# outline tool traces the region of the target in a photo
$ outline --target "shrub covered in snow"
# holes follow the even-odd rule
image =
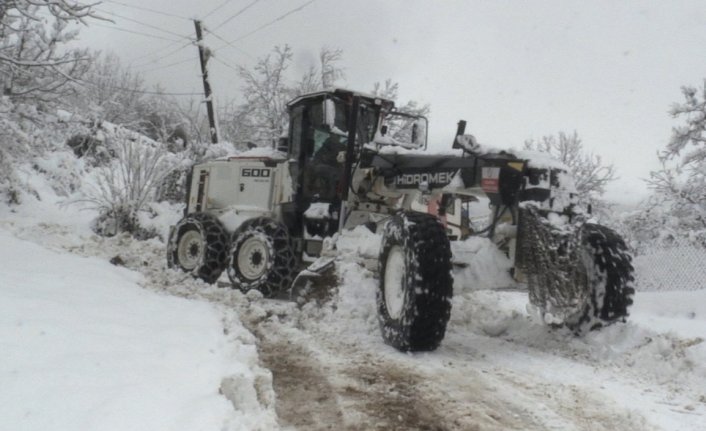
[[[112,158],[105,166],[98,166],[90,173],[91,181],[79,201],[87,202],[100,212],[93,229],[99,234],[111,236],[123,231],[138,234],[140,230],[138,219],[138,213],[146,208],[147,204],[154,200],[157,189],[170,174],[181,165],[182,156],[169,153],[163,145],[123,128],[105,124],[99,131],[96,138],[108,147]]]

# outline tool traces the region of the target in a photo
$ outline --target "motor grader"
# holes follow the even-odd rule
[[[437,215],[411,210],[412,202],[488,196],[493,213],[487,228],[475,233],[489,235],[511,258],[515,277],[527,283],[530,301],[551,325],[564,325],[578,332],[626,318],[632,295],[633,268],[623,240],[610,228],[587,222],[587,216],[579,207],[570,174],[559,164],[533,160],[531,155],[484,149],[465,130],[465,122],[459,122],[451,153],[436,154],[426,151],[427,119],[398,112],[393,102],[377,96],[339,89],[300,96],[288,103],[289,131],[276,150],[250,153],[195,164],[187,180],[187,200],[183,218],[170,231],[167,254],[169,266],[187,271],[209,283],[215,283],[225,270],[232,286],[246,292],[255,288],[268,298],[287,290],[299,274],[314,275],[326,267],[320,258],[324,241],[343,230],[363,225],[382,235],[377,296],[377,311],[384,341],[402,351],[435,350],[441,343],[450,317],[453,288],[452,263],[449,234]]]

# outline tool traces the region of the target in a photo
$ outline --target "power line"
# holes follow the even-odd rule
[[[217,57],[213,56],[215,57],[210,57],[222,64],[231,69],[237,73],[239,73],[239,70],[235,67],[234,67],[222,60]]]
[[[181,40],[179,41],[174,41],[171,43],[142,55],[136,57],[128,61],[128,63],[133,63],[144,58],[151,57],[171,47],[184,42]],[[188,46],[192,44],[191,40],[188,44],[184,44],[178,49],[182,49]],[[184,38],[188,38],[189,34],[182,36]]]
[[[233,0],[226,0],[219,5],[204,16],[200,19],[202,20],[206,20],[205,19],[210,16],[218,10],[232,1]]]
[[[220,24],[216,26],[213,30],[217,30],[235,18],[243,13],[251,7],[260,1],[261,0],[255,0],[250,3],[228,18]]]
[[[183,36],[174,32],[160,28],[151,24],[142,22],[138,20],[120,15],[113,12],[108,11],[99,9],[96,9],[98,12],[114,16],[118,18],[122,19],[153,29],[170,35],[175,36],[182,38]]]
[[[189,43],[179,46],[178,48],[156,58],[154,58],[146,62],[132,66],[132,67],[136,68],[140,68],[151,65],[167,58],[183,50],[183,49],[192,45],[191,40]],[[145,55],[135,59],[130,63],[134,63],[138,59],[146,57],[152,55]],[[152,53],[152,54],[156,54],[158,52],[163,51],[166,47],[159,50]],[[171,44],[167,46],[172,46]]]
[[[178,18],[186,20],[191,22],[191,19],[186,17],[166,12],[154,9],[138,6],[132,5],[125,3],[113,0],[102,0],[102,2],[117,4],[125,7],[132,8],[139,10],[146,11],[165,16]]]
[[[205,31],[215,37],[229,46],[239,51],[249,57],[254,59],[255,57],[249,53],[229,42],[225,39],[212,31],[206,28]],[[213,49],[212,53],[216,51],[214,50]]]
[[[89,25],[94,25],[100,27],[134,34],[152,38],[157,39],[169,41],[178,43],[182,41],[176,40],[165,37],[155,35],[141,32],[137,31],[124,29],[119,27],[109,26],[93,22]]]
[[[168,68],[173,66],[182,64],[191,61],[193,61],[193,57],[187,59],[175,62],[165,65],[145,70],[141,71],[138,72],[140,73],[145,73]]]
[[[255,29],[250,32],[245,34],[234,40],[230,42],[234,43],[244,39],[261,30],[277,22],[282,20],[291,15],[302,10],[317,0],[310,0],[305,3],[287,12],[271,21],[264,24]]]

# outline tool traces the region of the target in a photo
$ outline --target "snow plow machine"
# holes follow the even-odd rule
[[[514,278],[527,284],[530,302],[538,309],[548,324],[567,327],[579,333],[625,319],[634,294],[632,261],[623,239],[609,228],[588,222],[586,214],[579,208],[571,176],[561,164],[543,162],[509,152],[483,149],[465,130],[465,122],[459,122],[452,150],[440,155],[426,152],[427,119],[397,112],[392,101],[339,88],[301,96],[288,103],[289,131],[274,150],[208,161],[194,165],[187,181],[187,200],[183,218],[170,231],[167,254],[168,266],[189,272],[208,283],[215,283],[225,270],[232,286],[245,292],[256,289],[269,298],[291,289],[293,283],[322,274],[333,266],[321,257],[324,243],[341,231],[363,225],[383,235],[378,262],[377,312],[384,342],[402,351],[426,351],[436,349],[444,337],[451,310],[453,287],[451,241],[445,226],[436,215],[412,210],[413,201],[487,197],[493,213],[488,227],[477,234],[486,234],[511,258]]]

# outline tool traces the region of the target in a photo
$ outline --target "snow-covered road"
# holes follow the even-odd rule
[[[706,417],[706,292],[638,292],[630,321],[578,338],[563,330],[551,330],[526,310],[526,292],[490,289],[507,287],[502,258],[489,253],[487,244],[472,241],[459,250],[476,265],[457,272],[452,315],[446,338],[437,352],[404,355],[382,343],[374,310],[375,275],[361,265],[361,257],[375,250],[377,238],[359,229],[339,240],[338,283],[334,290],[304,292],[301,298],[272,300],[204,284],[184,274],[165,269],[162,244],[156,240],[141,242],[125,237],[107,239],[75,232],[63,225],[16,220],[0,222],[4,252],[0,290],[2,296],[2,341],[18,352],[0,359],[2,382],[9,381],[1,393],[0,428],[17,429],[30,418],[37,424],[61,420],[67,430],[84,420],[94,429],[162,429],[219,429],[269,429],[540,430],[702,430]],[[65,335],[49,343],[57,351],[40,360],[41,332],[46,324]],[[116,256],[137,274],[106,263]],[[54,248],[51,252],[6,233]],[[81,305],[80,298],[90,293],[93,306]],[[37,269],[34,256],[52,264]],[[81,396],[75,387],[89,388],[88,396]],[[110,370],[96,366],[97,362],[116,367]],[[36,357],[32,363],[17,356]],[[82,412],[68,418],[66,411]],[[56,285],[66,286],[57,296]],[[73,305],[87,314],[71,311]],[[50,292],[52,301],[41,299]],[[94,258],[79,258],[66,252]]]

